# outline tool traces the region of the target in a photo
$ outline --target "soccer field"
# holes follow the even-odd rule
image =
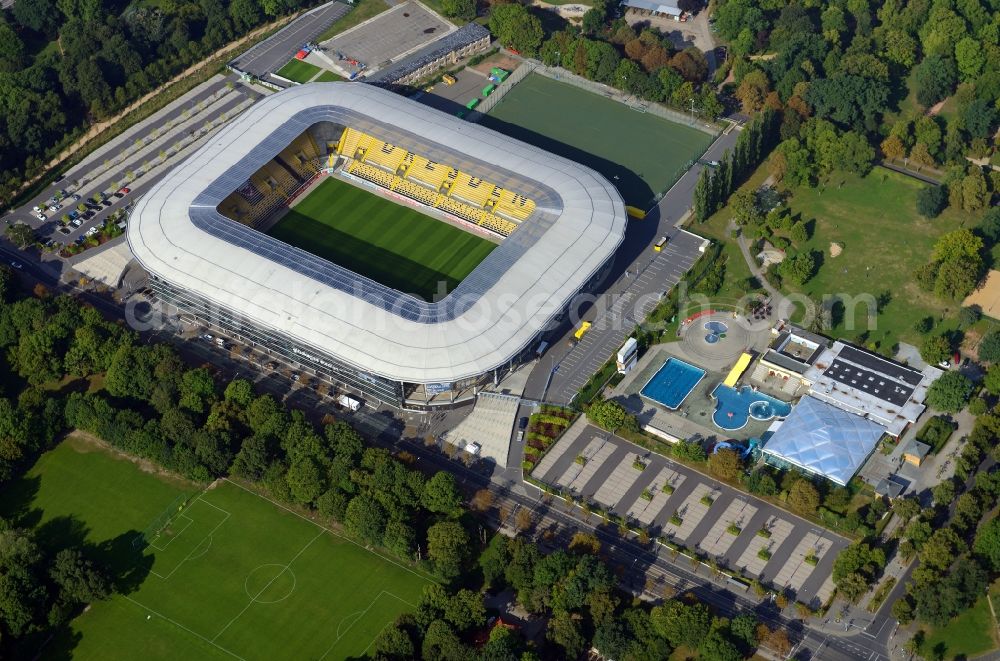
[[[333,177],[328,177],[322,182],[268,231],[270,235],[395,289],[431,300],[438,291],[438,283],[443,282],[448,293],[479,264],[497,246],[492,242],[425,215],[412,208],[395,203]]]
[[[490,113],[481,120],[482,125],[595,169],[616,185],[627,204],[647,208],[655,196],[670,187],[711,144],[712,136],[699,130],[663,119],[650,113],[640,112],[609,98],[533,73],[513,87]]]
[[[377,555],[233,483],[224,481],[207,490],[181,480],[155,475],[109,453],[98,443],[76,436],[44,455],[29,474],[4,492],[4,516],[13,503],[25,508],[20,515],[41,517],[40,536],[85,532],[87,541],[95,545],[99,559],[133,587],[72,620],[69,632],[49,642],[42,656],[80,659],[141,658],[147,661],[184,658],[301,659],[342,659],[362,655],[383,627],[416,604],[427,579],[400,564]],[[170,526],[144,548],[132,544],[141,531],[167,511],[175,514]]]

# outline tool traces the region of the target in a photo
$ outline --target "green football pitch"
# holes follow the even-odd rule
[[[73,619],[67,631],[48,642],[42,657],[86,659],[128,658],[159,659],[342,659],[362,655],[379,632],[400,613],[412,610],[428,580],[400,564],[369,551],[295,513],[225,480],[208,489],[141,469],[128,460],[114,456],[97,443],[76,434],[42,457],[26,477],[5,489],[2,514],[15,520],[38,520],[41,543],[55,543],[73,534],[93,544],[97,558],[131,587]],[[174,516],[163,532],[148,537],[148,546],[133,544],[139,533],[167,512]]]
[[[627,204],[647,209],[655,196],[670,187],[712,143],[712,136],[699,130],[663,119],[650,113],[637,111],[617,101],[535,73],[530,75],[513,87],[480,123],[497,131],[595,169],[616,186]]]
[[[267,234],[388,286],[430,300],[437,294],[440,282],[448,293],[479,264],[497,246],[492,242],[425,215],[412,208],[395,203],[333,177],[328,177],[289,211]]]

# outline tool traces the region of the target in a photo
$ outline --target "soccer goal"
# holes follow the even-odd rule
[[[159,535],[169,528],[170,525],[183,510],[188,500],[187,494],[181,494],[174,499],[169,506],[152,520],[140,534],[136,536],[132,543],[134,549],[139,550],[144,549],[157,539]]]

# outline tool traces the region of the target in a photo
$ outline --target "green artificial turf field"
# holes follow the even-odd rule
[[[267,659],[284,658],[341,659],[361,655],[381,629],[415,604],[428,580],[399,564],[379,556],[235,484],[223,480],[205,491],[195,484],[143,470],[127,459],[114,456],[97,443],[77,434],[44,455],[26,477],[4,490],[3,514],[16,520],[40,521],[39,534],[43,543],[78,535],[94,546],[95,554],[128,588],[108,601],[95,604],[72,622],[68,630],[48,643],[42,654],[48,658],[105,659],[109,658],[186,659],[220,658]],[[132,545],[138,534],[167,510],[176,515],[164,533],[150,537],[147,548]],[[176,512],[178,497],[188,502]]]
[[[296,59],[292,59],[280,69],[275,74],[290,80],[301,83],[306,83],[323,70],[310,63]]]
[[[481,262],[497,246],[487,240],[425,215],[412,208],[395,203],[333,177],[328,177],[283,217],[268,233],[272,236],[393,288],[431,300],[438,291],[438,283],[443,283],[449,292]]]
[[[536,74],[531,74],[511,89],[480,123],[506,134],[595,169],[617,186],[627,204],[647,208],[655,196],[670,187],[711,144],[712,136],[699,130],[663,119],[650,113],[636,111],[621,103],[592,92]]]

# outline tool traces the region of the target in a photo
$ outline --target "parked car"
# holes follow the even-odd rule
[[[77,219],[81,215],[79,211],[75,210],[74,210],[68,214],[71,220]]]
[[[71,197],[73,201],[79,202],[82,198],[81,195],[77,194],[73,194]]]
[[[80,218],[76,218],[71,221],[71,225],[78,228],[83,224],[83,220]]]
[[[67,235],[71,234],[72,230],[68,227],[65,226],[61,227],[57,230],[60,233]]]
[[[201,339],[202,339],[208,342],[212,342],[214,338],[211,334],[207,333],[205,333],[201,335]]]
[[[520,430],[524,430],[527,428],[529,420],[528,417],[521,417],[519,420],[518,425],[518,429]]]
[[[33,207],[32,211],[37,214],[38,213],[42,212],[42,207],[36,205],[36,206]]]
[[[131,192],[131,189],[127,187],[122,187],[124,188],[119,189],[118,193],[121,193],[122,196],[127,195]]]
[[[113,203],[112,199],[104,198],[101,203],[103,207],[107,207],[111,206]]]
[[[38,212],[40,213],[35,213],[35,217],[39,220],[41,221],[45,221],[47,220],[47,216],[46,216],[42,213]]]
[[[14,268],[19,270],[23,268],[23,265],[18,262],[14,261],[10,261],[10,266]]]
[[[98,227],[90,227],[86,232],[86,236],[92,236],[96,235],[100,231]]]

